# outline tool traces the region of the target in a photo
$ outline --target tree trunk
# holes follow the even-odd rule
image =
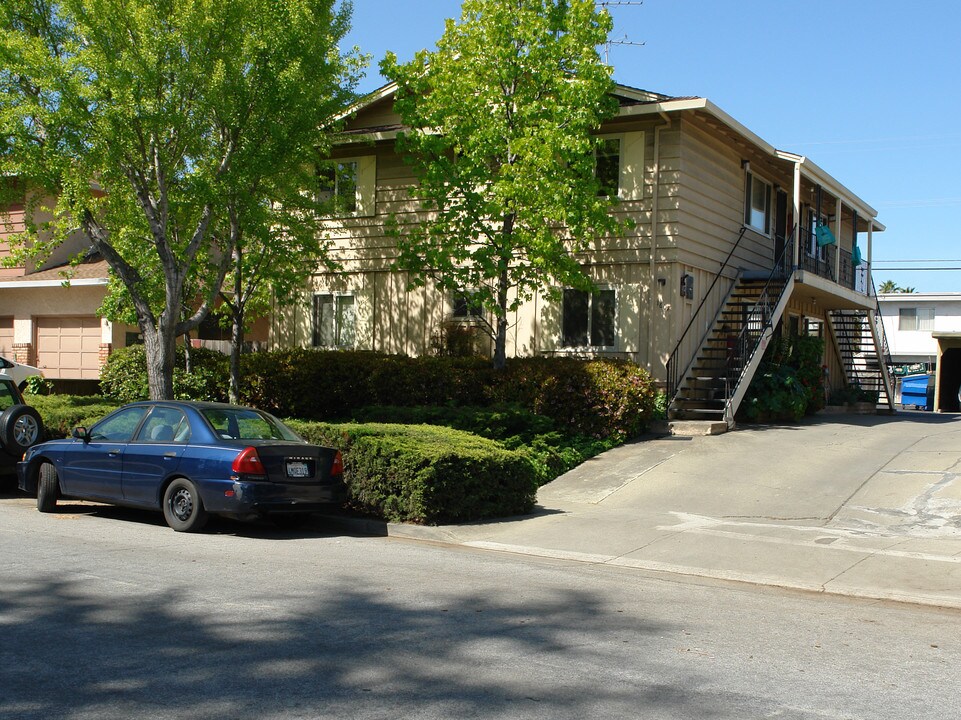
[[[233,404],[240,404],[240,360],[244,338],[244,306],[240,303],[233,305],[232,320],[231,345],[229,367],[229,402]]]
[[[173,372],[175,356],[175,334],[176,324],[169,324],[161,320],[157,327],[149,327],[141,323],[145,346],[148,384],[150,399],[155,400],[174,400],[173,379]]]
[[[493,368],[498,371],[506,369],[506,345],[508,322],[507,314],[508,294],[508,273],[506,268],[501,271],[498,283],[498,314],[496,322],[495,344],[493,362]]]
[[[513,247],[513,229],[516,218],[515,213],[506,213],[503,218],[503,223],[500,238],[501,255],[499,259],[499,271],[497,293],[497,311],[495,341],[493,364],[494,369],[500,371],[506,369],[506,345],[508,321],[507,315],[509,282],[509,272]]]
[[[230,403],[239,405],[240,369],[240,359],[244,337],[244,320],[246,301],[243,291],[243,248],[236,213],[231,214],[231,224],[234,229],[234,241],[233,262],[234,266],[233,289],[233,301],[227,303],[231,313],[232,326],[231,331],[231,345],[229,367],[229,379],[228,398]]]

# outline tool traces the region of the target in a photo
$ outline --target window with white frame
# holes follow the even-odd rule
[[[901,308],[899,311],[899,322],[898,329],[901,331],[934,331],[935,308]]]
[[[361,156],[328,160],[318,163],[315,170],[316,177],[315,198],[321,206],[321,212],[331,217],[364,216],[373,216],[376,212],[376,156],[372,155]]]
[[[351,348],[355,345],[356,325],[356,317],[354,296],[347,294],[314,294],[313,299],[313,326],[312,343],[313,347],[338,348]]]
[[[753,229],[766,235],[770,234],[771,224],[771,210],[772,188],[771,184],[759,178],[753,172],[747,171],[746,176],[746,186],[744,223]]]
[[[476,290],[460,290],[455,292],[452,297],[452,317],[457,320],[469,320],[483,317],[483,305]]]
[[[616,326],[616,293],[614,289],[603,289],[592,293],[574,289],[565,289],[563,293],[562,312],[562,346],[573,348],[613,348],[616,344],[615,330]]]
[[[358,161],[330,161],[317,166],[317,201],[330,209],[333,215],[342,215],[355,213],[358,208]]]
[[[620,183],[621,163],[621,140],[617,138],[601,138],[595,150],[595,176],[599,183],[598,194],[614,198],[618,197]]]

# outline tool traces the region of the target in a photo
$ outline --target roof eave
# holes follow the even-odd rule
[[[622,107],[619,112],[619,117],[700,111],[706,112],[740,135],[767,155],[786,162],[801,164],[803,173],[810,179],[826,188],[832,193],[840,196],[866,218],[870,218],[874,231],[882,231],[886,229],[884,225],[876,220],[877,211],[849,189],[805,156],[783,150],[779,150],[706,98],[687,98],[677,100]]]

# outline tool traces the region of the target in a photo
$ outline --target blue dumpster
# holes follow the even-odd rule
[[[901,382],[901,407],[912,406],[929,411],[933,410],[934,400],[934,376],[927,374],[904,376]]]

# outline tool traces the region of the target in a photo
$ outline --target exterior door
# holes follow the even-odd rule
[[[64,495],[85,498],[118,501],[123,499],[122,484],[122,475],[124,452],[139,427],[146,412],[145,407],[129,407],[117,411],[90,428],[88,441],[76,440],[64,452],[62,467],[57,467]]]
[[[142,425],[136,437],[127,445],[123,460],[123,496],[125,501],[148,507],[157,507],[160,499],[159,489],[163,481],[176,471],[190,435],[188,422],[179,408],[156,406]]]

